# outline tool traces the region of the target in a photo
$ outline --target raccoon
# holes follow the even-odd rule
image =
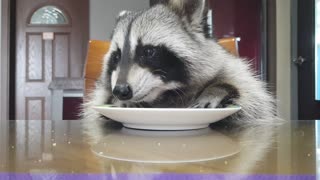
[[[252,122],[274,115],[274,99],[266,89],[266,84],[259,79],[251,70],[248,61],[230,54],[213,39],[208,36],[206,16],[206,2],[202,0],[162,0],[160,3],[146,10],[138,12],[121,12],[116,21],[109,52],[105,56],[101,75],[94,90],[88,98],[83,110],[84,120],[94,121],[104,119],[91,108],[96,105],[109,104],[124,107],[167,108],[223,108],[233,104],[243,107],[241,111],[229,118],[237,122]]]

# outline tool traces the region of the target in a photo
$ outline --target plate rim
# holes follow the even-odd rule
[[[176,164],[191,163],[210,162],[210,161],[219,160],[234,156],[241,152],[241,151],[240,147],[237,151],[221,156],[214,158],[213,157],[209,158],[204,158],[196,160],[170,160],[162,160],[164,161],[158,160],[137,160],[126,158],[120,158],[112,156],[101,154],[98,153],[92,149],[91,150],[96,156],[107,159],[112,160],[120,161],[125,162],[136,163],[155,164]]]
[[[215,108],[210,108],[206,109],[204,108],[200,109],[196,108],[132,108],[110,107],[101,105],[99,106],[95,106],[94,109],[95,110],[104,116],[112,120],[122,123],[126,127],[134,129],[147,130],[165,130],[172,131],[189,130],[200,129],[208,127],[210,124],[221,120],[241,110],[241,107]],[[180,118],[176,118],[173,122],[169,123],[166,121],[159,120],[159,123],[148,123],[148,121],[142,123],[141,118],[154,114],[166,114],[166,116],[176,116]],[[191,114],[198,115],[202,114],[204,116],[215,114],[215,113],[220,114],[219,118],[215,118],[201,117],[202,120],[196,123],[190,120],[181,122],[181,116],[190,116]],[[129,120],[127,116],[124,118],[122,114],[130,114],[132,113],[137,115],[133,120]]]
[[[110,109],[118,111],[123,111],[121,110],[128,111],[138,111],[136,110],[143,111],[153,111],[174,112],[185,112],[190,111],[190,112],[194,111],[199,112],[204,111],[202,112],[215,111],[227,111],[236,110],[240,111],[242,108],[241,106],[237,107],[221,108],[131,108],[113,107],[104,107],[100,105],[101,106],[93,106],[94,109],[99,109],[101,110]]]

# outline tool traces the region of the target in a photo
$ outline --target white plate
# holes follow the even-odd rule
[[[114,132],[104,137],[97,143],[91,146],[93,152],[98,156],[111,160],[144,163],[182,163],[201,162],[215,160],[232,156],[240,152],[240,146],[238,142],[216,131],[214,131],[208,128],[199,130],[171,132],[155,131],[146,131],[132,130],[124,128],[120,131]],[[107,161],[108,166],[111,164]]]
[[[126,127],[137,129],[160,130],[186,130],[206,128],[212,123],[216,122],[225,118],[241,110],[241,107],[228,108],[204,109],[198,109],[190,108],[186,109],[172,108],[124,108],[105,106],[97,106],[93,108],[103,115],[111,119],[122,123]]]

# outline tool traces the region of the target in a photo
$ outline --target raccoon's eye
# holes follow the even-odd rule
[[[121,53],[117,51],[118,52],[114,52],[111,56],[111,60],[113,64],[114,64],[118,63],[121,59]]]
[[[149,47],[145,49],[144,50],[144,57],[149,58],[153,58],[156,54],[157,50],[155,49],[157,48]]]
[[[121,55],[117,53],[114,58],[117,62],[118,61],[121,59]]]

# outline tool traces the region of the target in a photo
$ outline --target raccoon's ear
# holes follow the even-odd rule
[[[122,18],[126,16],[131,12],[129,11],[124,10],[120,12],[117,18],[117,22],[118,21]]]
[[[209,3],[205,0],[160,0],[160,3],[167,5],[170,9],[172,9],[175,13],[181,17],[183,21],[187,21],[190,25],[197,27],[202,27],[204,22],[205,23],[206,23],[205,18],[206,20],[208,10],[207,7],[207,3]]]

